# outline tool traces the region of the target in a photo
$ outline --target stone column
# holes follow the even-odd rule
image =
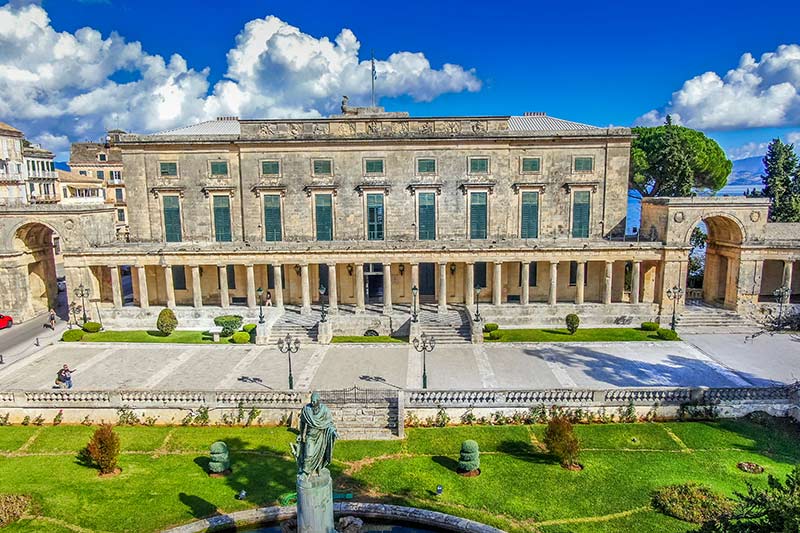
[[[640,288],[641,266],[641,261],[634,260],[632,265],[631,292],[631,304],[639,304],[640,300]]]
[[[465,290],[465,305],[469,307],[470,306],[474,305],[474,263],[466,263]]]
[[[793,261],[788,259],[784,261],[784,265],[782,281],[782,286],[788,287],[791,291],[792,283],[793,265]]]
[[[585,299],[585,279],[586,261],[577,261],[576,264],[576,292],[575,303],[579,305],[584,303]]]
[[[548,301],[549,305],[556,305],[557,301],[558,267],[558,261],[550,261],[550,284]]]
[[[218,271],[220,290],[220,295],[221,307],[225,308],[229,307],[229,295],[227,273],[227,269],[226,265],[218,265]]]
[[[275,295],[274,296],[274,305],[279,308],[283,308],[284,303],[283,300],[283,288],[282,269],[282,265],[278,263],[273,264],[274,288]]]
[[[301,264],[301,289],[302,301],[301,314],[311,314],[311,309],[310,284],[309,277],[309,268],[308,264]]]
[[[111,279],[112,299],[114,308],[119,308],[123,306],[123,302],[121,288],[119,269],[116,265],[109,265],[108,267],[110,271]]]
[[[383,263],[383,299],[384,297],[383,313],[388,314],[392,312],[392,296],[391,263]]]
[[[613,267],[613,261],[605,261],[605,272],[603,290],[603,304],[611,304],[612,298],[612,289]]]
[[[438,299],[438,313],[447,313],[447,263],[439,263],[439,276]]]
[[[414,286],[419,289],[419,263],[411,263],[411,280],[412,290]],[[419,295],[418,295],[415,303],[413,300],[413,294],[412,297],[412,304],[417,308],[411,311],[419,311]]]
[[[529,286],[530,266],[530,262],[521,262],[521,274],[520,301],[521,305],[529,305]]]
[[[172,308],[176,307],[175,295],[174,290],[174,282],[172,274],[172,267],[169,265],[163,265],[163,270],[165,283],[166,293],[166,303],[167,307]]]
[[[502,262],[494,262],[493,267],[493,288],[492,301],[493,305],[499,306],[501,304],[502,296]]]
[[[256,288],[255,283],[254,264],[246,264],[246,290],[247,304],[248,308],[252,309],[256,308],[257,303],[256,298]]]
[[[328,264],[328,296],[329,312],[334,313],[338,311],[338,295],[337,280],[336,263],[332,264]]]
[[[191,267],[192,281],[193,305],[196,308],[203,308],[202,297],[202,292],[200,274],[200,267],[196,265]]]
[[[138,283],[139,293],[140,307],[144,309],[149,308],[149,300],[147,284],[146,273],[146,266],[137,266]]]
[[[355,271],[356,280],[355,278],[356,304],[356,313],[364,313],[365,311],[364,277],[364,268],[363,263],[357,263]]]

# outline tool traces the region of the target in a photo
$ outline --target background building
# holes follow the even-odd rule
[[[55,155],[51,152],[40,147],[32,145],[26,141],[23,141],[23,154],[26,177],[26,190],[28,202],[32,204],[39,203],[57,203],[60,199],[60,193],[57,174],[54,164]]]
[[[10,206],[15,205],[22,205],[26,203],[25,180],[25,168],[22,148],[23,132],[7,124],[0,122],[0,205]]]

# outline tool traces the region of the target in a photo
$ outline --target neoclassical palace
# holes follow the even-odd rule
[[[127,200],[130,243],[115,238],[113,206],[90,209],[60,206],[0,211],[0,287],[0,310],[28,318],[46,307],[54,296],[49,252],[53,231],[60,236],[69,291],[81,284],[90,289],[90,310],[107,324],[151,326],[160,308],[173,307],[184,324],[203,327],[216,315],[231,311],[257,320],[260,300],[269,299],[264,337],[294,316],[312,328],[324,301],[334,333],[361,334],[365,328],[394,332],[406,327],[412,311],[420,310],[421,325],[456,313],[471,325],[478,304],[483,318],[511,326],[561,324],[566,313],[577,312],[587,324],[626,324],[652,318],[668,322],[674,304],[680,313],[688,299],[744,314],[773,303],[773,290],[784,285],[800,296],[800,277],[792,272],[800,255],[800,224],[767,224],[768,200],[731,197],[654,198],[643,201],[641,228],[631,236],[625,232],[631,135],[629,128],[600,128],[534,113],[518,116],[415,118],[374,108],[346,108],[344,114],[323,119],[263,120],[220,119],[150,135],[125,134],[119,137]],[[704,288],[685,291],[682,299],[672,303],[666,292],[673,287],[686,288],[689,235],[702,220],[709,230]]]

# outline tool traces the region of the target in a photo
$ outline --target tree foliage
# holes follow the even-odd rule
[[[673,124],[668,115],[666,124],[656,127],[641,127],[633,128],[633,133],[636,137],[633,141],[631,151],[630,186],[644,196],[689,196],[694,188],[705,188],[716,191],[725,186],[732,167],[732,162],[728,160],[720,146],[701,132]]]
[[[698,226],[694,226],[690,238],[690,243],[691,247],[689,255],[688,268],[688,286],[692,288],[702,288],[705,264],[705,250],[708,238],[707,233]]]
[[[165,308],[159,313],[156,326],[160,333],[168,336],[175,330],[178,324],[178,321],[173,311],[169,308]]]
[[[562,416],[556,416],[549,421],[544,437],[543,441],[549,452],[565,467],[569,467],[577,463],[580,449],[579,441],[575,435],[572,425],[566,417]]]
[[[793,144],[785,144],[777,137],[771,141],[767,149],[767,153],[763,159],[764,169],[762,180],[764,187],[761,191],[748,191],[747,195],[753,197],[766,197],[771,199],[769,220],[775,222],[800,222],[800,168]]]

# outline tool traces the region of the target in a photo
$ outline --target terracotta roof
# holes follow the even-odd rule
[[[121,153],[121,148],[114,146],[107,146],[101,143],[71,143],[69,165],[101,166],[106,165],[118,166],[122,164]],[[107,161],[98,161],[98,153],[105,153],[107,156]]]
[[[23,133],[19,130],[8,124],[0,121],[0,133],[6,135],[17,137],[23,137]]]
[[[53,159],[55,158],[55,154],[48,150],[39,147],[33,146],[23,147],[23,157],[33,157],[38,158]]]

